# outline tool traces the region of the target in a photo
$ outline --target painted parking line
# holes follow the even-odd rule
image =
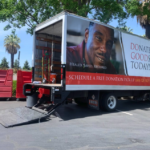
[[[116,109],[116,111],[126,114],[132,116],[133,114],[125,112],[123,112],[120,110]]]

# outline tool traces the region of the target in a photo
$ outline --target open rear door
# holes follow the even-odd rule
[[[60,84],[61,82],[61,53],[62,35],[62,21],[59,21],[45,28],[40,30],[35,33],[35,51],[34,74],[34,81],[42,81],[44,77],[45,78],[47,83],[53,83]],[[50,78],[53,77],[55,78]]]

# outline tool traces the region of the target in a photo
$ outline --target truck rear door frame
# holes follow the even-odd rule
[[[36,39],[36,32],[41,30],[59,21],[62,21],[62,34],[61,49],[61,63],[62,65],[66,65],[66,55],[67,41],[66,37],[67,39],[67,14],[64,12],[63,12],[59,14],[54,17],[53,17],[46,21],[38,25],[35,29],[33,35],[33,42],[32,57],[32,81],[34,81],[34,73],[35,59],[36,43],[35,45]],[[64,83],[62,83],[63,81],[61,83],[62,86],[64,86]]]

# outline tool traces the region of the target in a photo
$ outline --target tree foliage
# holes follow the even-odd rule
[[[13,68],[14,60],[14,56],[20,48],[19,44],[20,42],[20,40],[15,33],[15,30],[13,30],[11,35],[6,36],[4,40],[4,45],[6,49],[6,53],[7,51],[10,55],[11,53],[11,68]]]
[[[30,67],[28,61],[25,61],[23,68],[25,70],[30,70]]]
[[[127,2],[125,6],[127,10],[131,15],[132,17],[135,16],[141,15],[142,16],[146,15],[148,20],[150,20],[150,10],[149,12],[150,8],[150,0],[128,0],[128,4]]]
[[[125,26],[122,27],[119,28],[118,26],[117,28],[124,31],[134,34],[133,33],[132,31],[134,30],[129,27]]]
[[[146,38],[146,37],[145,33],[143,36],[142,34],[142,37]]]
[[[132,17],[137,16],[137,22],[139,22],[141,26],[141,27],[145,29],[145,33],[146,37],[150,39],[150,0],[128,0],[130,1],[126,4],[126,8],[128,12],[129,13],[130,13]]]
[[[20,50],[20,45],[19,47],[20,40],[15,33],[15,30],[13,30],[11,35],[7,35],[4,40],[4,45],[6,49],[7,52],[11,54],[16,54],[18,50],[19,48]]]
[[[125,11],[124,7],[127,1],[125,0],[120,1],[118,0],[102,0],[104,1],[93,0],[92,2],[94,6],[95,4],[95,12],[96,12],[93,17],[98,20],[107,24],[108,23],[110,23],[113,19],[117,19],[119,21],[127,18],[128,17],[128,13]]]
[[[20,0],[0,0],[2,6],[1,6],[2,8],[0,12],[0,20],[3,21],[7,21],[10,23],[5,27],[5,31],[6,30],[12,27],[20,28],[26,25],[28,26],[27,32],[31,34],[33,33],[33,30],[37,24],[38,24],[53,16],[57,13],[60,12],[60,7],[59,0]]]
[[[126,4],[127,0],[0,0],[0,21],[7,21],[10,23],[5,27],[5,31],[6,30],[12,27],[19,28],[20,28],[26,25],[28,26],[27,33],[33,34],[33,31],[36,25],[48,19],[58,13],[64,10],[68,10],[70,12],[86,17],[88,17],[88,13],[89,14],[94,12],[93,18],[101,21],[105,23],[109,23],[112,19],[122,19],[127,17],[127,13],[124,8],[125,3]]]
[[[20,62],[16,59],[14,63],[14,68],[19,69],[20,68],[19,63]]]
[[[9,68],[8,63],[6,58],[5,57],[1,60],[0,67],[1,69],[8,68]]]

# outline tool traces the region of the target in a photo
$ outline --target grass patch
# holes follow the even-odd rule
[[[12,95],[15,96],[16,96],[16,87],[17,81],[13,80],[13,88]]]

